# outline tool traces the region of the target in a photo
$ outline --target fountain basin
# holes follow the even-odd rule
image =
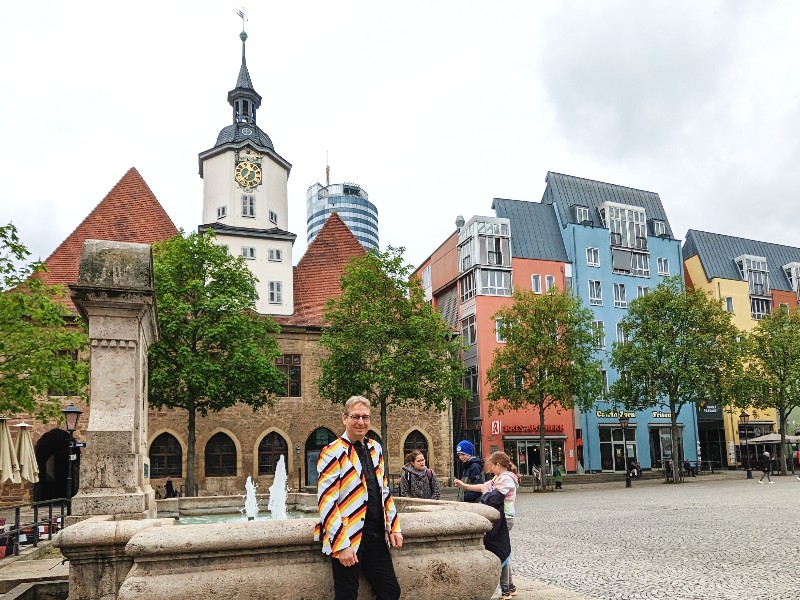
[[[313,541],[313,528],[318,518],[314,517],[282,521],[272,520],[174,527],[173,520],[161,519],[148,524],[140,521],[137,527],[120,525],[125,522],[91,523],[86,521],[69,527],[58,534],[55,543],[70,561],[71,600],[117,599],[122,600],[184,600],[204,598],[254,600],[328,600],[334,596],[330,560],[321,554],[321,543]],[[440,501],[398,499],[405,542],[403,548],[391,550],[403,597],[421,600],[451,598],[467,600],[489,600],[499,580],[500,560],[483,548],[482,537],[499,515],[493,509],[480,505]],[[316,497],[308,494],[289,494],[289,508],[316,506]],[[109,561],[104,549],[107,545],[118,564],[114,577],[105,577],[96,570]],[[363,579],[359,600],[371,598],[369,585]],[[85,582],[85,575],[92,575],[94,582]],[[82,592],[73,595],[73,586]]]

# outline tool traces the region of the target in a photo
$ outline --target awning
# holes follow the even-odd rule
[[[0,483],[10,480],[13,483],[21,483],[20,470],[13,441],[8,428],[6,417],[0,417]]]
[[[747,439],[747,443],[781,443],[781,436],[777,433],[772,433],[753,438]],[[796,436],[786,435],[785,438],[786,443],[800,443],[800,436]],[[745,444],[745,440],[740,438],[740,444]]]
[[[34,483],[39,482],[39,471],[34,448],[29,429],[30,425],[24,422],[17,425],[19,429],[16,442],[16,450],[19,463],[21,478]]]

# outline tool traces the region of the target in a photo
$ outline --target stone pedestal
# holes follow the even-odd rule
[[[81,456],[80,489],[71,503],[74,520],[96,515],[111,515],[126,519],[154,518],[156,513],[154,492],[150,484],[147,450],[147,354],[149,345],[157,340],[151,251],[149,245],[92,240],[86,240],[82,256],[78,283],[70,287],[74,303],[88,324],[91,349],[90,407],[86,446]]]

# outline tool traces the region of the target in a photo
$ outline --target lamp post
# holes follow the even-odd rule
[[[477,452],[478,456],[482,458],[482,416],[476,416],[472,418],[474,428],[477,432]]]
[[[77,429],[79,417],[83,413],[72,403],[61,411],[65,420],[65,427],[69,435],[68,442],[68,448],[67,487],[67,493],[66,497],[69,502],[72,496],[72,482],[74,453],[74,433]]]
[[[628,462],[627,451],[626,430],[629,424],[629,418],[626,416],[619,416],[619,422],[622,429],[623,437],[623,464],[625,471],[625,484],[626,488],[632,487],[632,482]]]
[[[749,414],[744,411],[742,411],[739,417],[740,424],[744,426],[744,431],[746,446],[746,453],[747,457],[746,464],[746,479],[752,479],[752,472],[750,463],[749,446],[749,439],[747,431],[747,427],[749,420]]]

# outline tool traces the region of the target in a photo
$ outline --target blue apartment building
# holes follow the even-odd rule
[[[597,357],[602,360],[608,386],[619,376],[609,365],[611,345],[625,336],[619,323],[626,314],[628,303],[658,285],[665,276],[680,274],[682,270],[681,243],[675,237],[658,194],[654,193],[548,171],[542,203],[553,206],[560,227],[565,249],[572,266],[572,290],[593,311],[598,343]],[[638,460],[643,468],[661,468],[666,458],[697,460],[697,412],[685,407],[678,416],[679,448],[673,450],[670,433],[670,415],[662,406],[626,413],[630,420],[624,438],[618,414],[610,403],[601,398],[589,412],[575,411],[576,426],[580,431],[580,445],[576,450],[584,471],[623,471],[626,453],[629,460]]]

